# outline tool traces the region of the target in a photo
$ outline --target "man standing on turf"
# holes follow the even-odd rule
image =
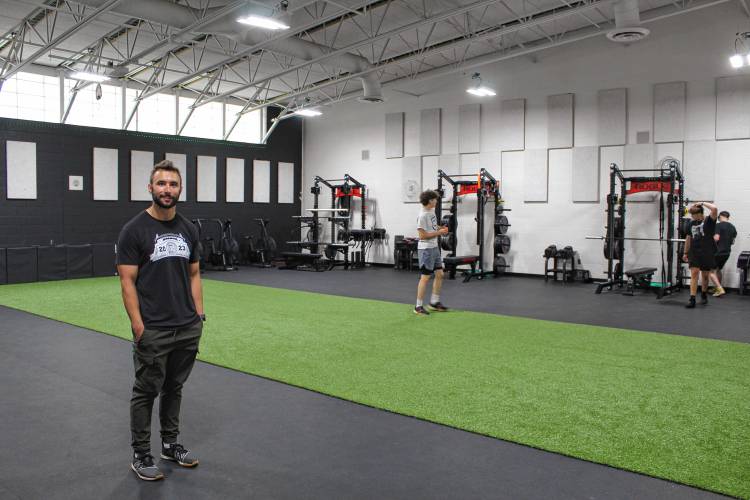
[[[123,301],[130,320],[133,337],[135,375],[130,410],[132,446],[134,451],[131,468],[142,480],[158,480],[164,477],[155,463],[150,451],[152,409],[155,398],[160,395],[159,408],[162,446],[160,457],[186,467],[194,467],[199,463],[192,453],[177,443],[182,388],[194,364],[205,319],[198,259],[198,231],[191,222],[175,211],[182,187],[181,173],[169,160],[154,165],[148,187],[154,201],[150,207],[133,218],[122,228],[117,245],[117,267],[120,277]]]
[[[689,232],[686,237],[683,260],[689,263],[691,275],[690,290],[691,296],[686,308],[694,308],[696,304],[696,297],[699,275],[701,276],[702,294],[701,304],[706,305],[708,301],[708,284],[710,272],[716,268],[715,258],[716,248],[714,237],[718,213],[716,205],[705,202],[692,205],[689,210],[692,219]],[[704,217],[704,207],[709,209],[709,217]]]
[[[432,290],[432,295],[429,305],[431,310],[443,312],[449,310],[440,301],[440,294],[443,278],[443,266],[441,254],[438,242],[438,237],[448,233],[448,227],[438,227],[436,215],[434,210],[441,197],[437,192],[429,190],[420,193],[420,200],[422,207],[418,219],[417,228],[419,237],[418,248],[419,267],[421,276],[418,286],[416,305],[413,313],[420,315],[429,315],[428,311],[424,308],[423,301],[426,290],[433,273],[436,275]]]
[[[737,235],[736,228],[729,221],[730,214],[726,211],[719,212],[719,219],[714,237],[717,247],[717,251],[715,255],[716,269],[710,273],[710,278],[716,285],[714,297],[720,297],[726,293],[721,283],[723,280],[722,271],[725,264],[729,258],[731,253],[731,248]]]

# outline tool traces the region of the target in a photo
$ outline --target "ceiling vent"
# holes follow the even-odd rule
[[[637,42],[647,37],[650,33],[648,29],[640,27],[627,27],[625,28],[616,28],[608,32],[606,36],[611,41],[625,44]]]

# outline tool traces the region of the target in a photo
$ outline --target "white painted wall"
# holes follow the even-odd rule
[[[476,98],[465,93],[470,75],[453,75],[399,87],[420,94],[418,98],[390,90],[386,92],[387,103],[375,106],[350,101],[326,110],[324,116],[306,122],[304,142],[304,207],[313,206],[309,189],[314,175],[340,179],[346,172],[368,185],[371,199],[368,226],[386,227],[390,238],[388,246],[374,245],[370,259],[376,262],[391,262],[393,234],[414,235],[418,205],[401,202],[401,159],[385,160],[384,131],[385,113],[405,111],[404,152],[406,156],[419,156],[419,119],[421,109],[442,107],[442,149],[441,166],[457,163],[473,166],[477,157],[454,160],[458,152],[458,105],[481,101],[481,163],[494,175],[500,178],[509,218],[512,249],[509,258],[512,272],[542,274],[543,267],[542,251],[548,244],[571,245],[580,252],[585,266],[597,277],[602,277],[605,266],[601,242],[584,239],[588,234],[603,234],[605,197],[608,187],[608,163],[623,163],[624,147],[601,148],[600,203],[573,203],[571,189],[571,150],[554,150],[549,153],[548,203],[523,203],[523,152],[500,153],[499,118],[501,99],[526,98],[526,149],[547,149],[547,96],[569,92],[575,94],[575,146],[597,146],[597,92],[601,89],[628,88],[628,143],[635,144],[637,131],[648,131],[653,138],[652,96],[654,83],[687,81],[686,140],[715,140],[716,103],[714,78],[735,74],[728,64],[741,11],[735,3],[729,3],[649,24],[650,38],[630,47],[613,44],[602,37],[539,53],[536,63],[525,57],[480,68],[484,82],[497,90],[498,96],[489,100]],[[729,286],[736,286],[735,263],[740,249],[750,249],[750,141],[716,141],[716,200],[721,209],[729,210],[740,234],[728,265]],[[628,206],[628,236],[657,237],[657,203],[633,203]],[[659,266],[659,244],[650,242],[628,242],[627,266]],[[459,253],[475,253],[472,247],[476,201],[471,200],[461,205]],[[658,155],[682,151],[681,145],[656,145]],[[370,150],[370,161],[360,160],[363,149]],[[452,171],[457,173],[461,167],[456,164]]]

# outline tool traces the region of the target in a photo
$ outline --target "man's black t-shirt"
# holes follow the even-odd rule
[[[715,233],[716,225],[716,220],[709,216],[704,217],[703,221],[691,220],[690,232],[691,237],[690,250],[695,255],[714,255],[716,250],[715,242],[713,238]]]
[[[155,329],[173,329],[185,327],[193,324],[199,320],[192,296],[190,284],[189,263],[198,262],[198,232],[196,226],[178,213],[171,221],[159,221],[144,211],[125,224],[119,236],[117,248],[117,265],[137,265],[139,269],[136,281],[136,286],[142,318],[146,328]]]
[[[719,236],[718,247],[716,255],[730,255],[731,251],[731,247],[737,235],[736,228],[729,222],[719,222],[716,227],[716,232]]]

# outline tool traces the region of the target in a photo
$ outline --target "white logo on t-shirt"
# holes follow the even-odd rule
[[[149,259],[153,262],[170,257],[179,257],[189,259],[190,257],[190,249],[184,237],[180,234],[169,233],[161,235],[157,234],[155,238],[154,250]]]

